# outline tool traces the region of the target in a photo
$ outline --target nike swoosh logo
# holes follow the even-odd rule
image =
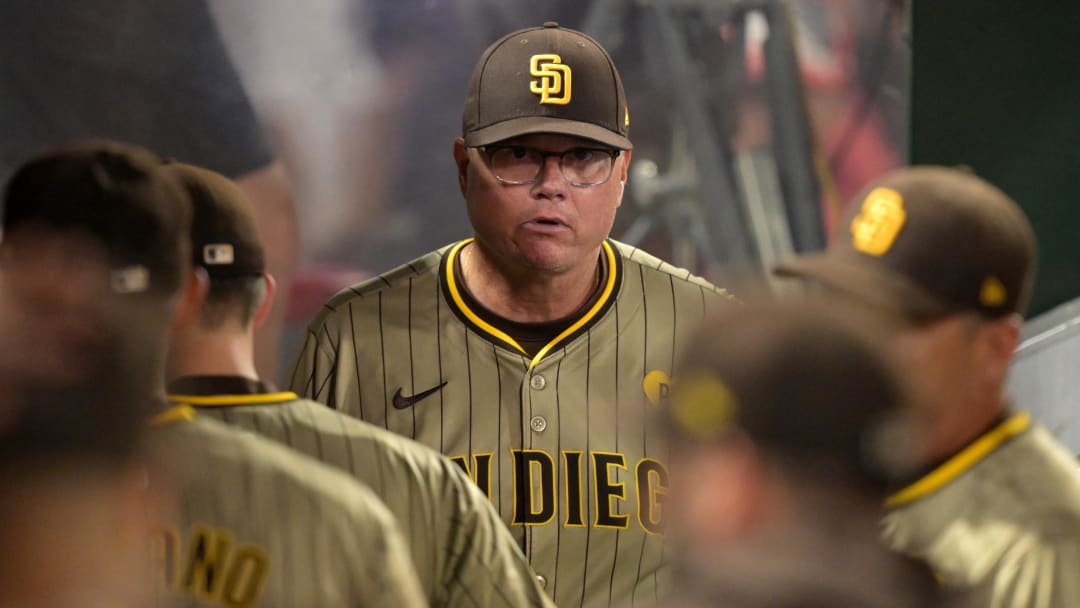
[[[402,396],[402,388],[397,389],[393,397],[392,402],[394,407],[399,410],[408,409],[427,397],[441,390],[448,382],[444,380],[442,383],[432,388],[411,396]]]

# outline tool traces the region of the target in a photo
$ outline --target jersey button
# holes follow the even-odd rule
[[[541,374],[536,374],[531,378],[530,385],[534,390],[542,390],[546,385],[546,379]]]
[[[544,575],[536,575],[536,579],[541,589],[546,589],[547,581],[546,577],[542,576]]]
[[[541,416],[534,416],[530,421],[530,426],[532,430],[538,433],[543,432],[546,428],[547,424],[546,419]]]

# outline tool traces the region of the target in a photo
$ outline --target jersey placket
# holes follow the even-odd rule
[[[515,469],[519,475],[525,475],[525,484],[520,480],[514,485],[518,488],[515,506],[515,525],[526,526],[527,555],[540,583],[550,592],[555,576],[560,510],[559,490],[560,470],[560,434],[559,372],[565,353],[561,350],[550,353],[525,373],[520,388],[523,407],[522,451],[515,457]]]

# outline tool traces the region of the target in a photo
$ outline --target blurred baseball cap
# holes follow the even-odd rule
[[[102,244],[111,276],[112,291],[120,293],[169,293],[177,290],[187,269],[190,201],[178,183],[160,170],[161,160],[153,153],[133,145],[107,140],[90,140],[59,147],[29,161],[16,171],[6,187],[2,220],[4,232],[9,235],[23,228],[76,232]]]
[[[844,479],[880,492],[912,470],[918,453],[909,405],[909,396],[891,360],[874,343],[878,335],[870,317],[825,309],[821,304],[759,302],[731,307],[707,321],[679,364],[668,395],[665,417],[676,437],[705,442],[722,440],[737,431],[747,437],[764,452],[802,472]]]
[[[463,117],[463,134],[466,146],[479,147],[518,136],[537,133],[552,133],[586,138],[617,149],[633,149],[628,136],[630,120],[624,89],[619,75],[608,53],[592,38],[578,31],[560,27],[557,23],[547,22],[543,26],[514,31],[489,46],[475,66],[469,85]]]
[[[211,279],[235,278],[262,275],[266,269],[265,254],[256,225],[251,202],[235,183],[217,172],[187,164],[170,162],[164,166],[164,171],[172,175],[186,188],[192,203],[191,243],[193,264],[204,269]]]
[[[1023,211],[1004,192],[968,171],[936,166],[918,166],[894,171],[875,181],[851,206],[824,252],[798,257],[778,264],[772,271],[778,276],[810,279],[915,321],[931,320],[963,311],[975,311],[991,319],[1026,311],[1034,277],[1036,242],[1033,229]]]

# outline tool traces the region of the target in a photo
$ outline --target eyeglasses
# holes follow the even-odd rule
[[[565,181],[573,186],[586,187],[602,184],[611,177],[615,158],[620,154],[621,150],[598,148],[574,148],[561,152],[546,152],[523,146],[496,145],[478,147],[488,158],[490,168],[497,179],[503,183],[513,185],[533,184],[537,182],[548,157],[558,157],[560,170]]]

